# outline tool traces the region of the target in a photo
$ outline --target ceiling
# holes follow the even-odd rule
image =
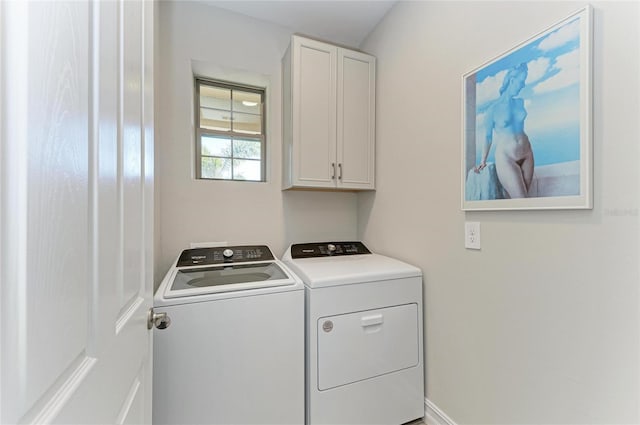
[[[289,28],[294,32],[355,48],[359,47],[363,41],[396,2],[396,0],[311,0],[307,1],[292,0],[200,0],[205,3]]]

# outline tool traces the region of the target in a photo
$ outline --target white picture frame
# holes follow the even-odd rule
[[[575,209],[593,209],[592,134],[592,6],[586,6],[501,55],[463,75],[462,187],[461,208],[465,211],[490,210]]]

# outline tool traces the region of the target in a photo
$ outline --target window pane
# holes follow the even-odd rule
[[[233,168],[234,179],[241,180],[246,180],[261,181],[261,172],[260,161],[256,160],[233,160],[234,170]]]
[[[264,142],[263,118],[265,93],[261,90],[220,82],[201,80],[196,79],[199,94],[197,98],[197,127],[200,137],[200,149],[197,153],[201,178],[261,181],[264,170]]]
[[[200,106],[203,107],[227,110],[231,110],[231,90],[229,89],[214,87],[203,84],[200,84]]]
[[[235,158],[252,159],[261,159],[261,141],[251,140],[235,139],[233,142],[233,155]]]
[[[231,159],[227,158],[207,157],[203,157],[202,162],[201,177],[204,178],[227,179],[231,179]]]
[[[224,138],[220,138],[209,136],[202,136],[201,142],[202,148],[202,155],[211,156],[223,156],[230,157],[232,156],[231,143],[231,139]]]
[[[261,134],[261,117],[258,115],[247,114],[234,112],[233,119],[233,129],[235,132],[249,134]]]
[[[233,90],[233,110],[237,112],[241,112],[254,114],[259,115],[261,112],[261,95],[258,93],[246,92],[238,90]]]
[[[214,109],[204,108],[200,108],[200,128],[222,131],[231,131],[231,124],[232,120],[230,111],[226,111]]]

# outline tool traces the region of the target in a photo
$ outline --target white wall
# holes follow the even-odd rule
[[[594,210],[586,211],[460,212],[461,101],[462,75],[552,25],[585,5],[581,2],[424,2],[397,3],[362,48],[378,57],[377,114],[377,192],[358,194],[359,236],[375,251],[394,255],[422,267],[425,276],[426,388],[428,398],[458,423],[524,423],[640,423],[639,276],[639,139],[640,47],[639,42],[640,2],[594,2]],[[481,221],[482,251],[470,251],[463,248],[463,221]]]
[[[264,243],[270,246],[276,256],[281,256],[289,243],[317,240],[356,239],[357,196],[353,193],[306,192],[281,192],[281,58],[289,44],[290,30],[197,2],[159,1],[156,103],[156,161],[157,191],[156,214],[156,284],[160,280],[182,249],[188,248],[190,242],[226,241],[230,244]],[[193,83],[193,69],[210,77],[267,86],[268,107],[267,112],[267,183],[194,180]]]

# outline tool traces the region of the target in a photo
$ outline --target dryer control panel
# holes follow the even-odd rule
[[[214,247],[189,249],[183,251],[177,263],[177,267],[218,264],[247,262],[260,261],[271,261],[275,259],[269,248],[264,245],[253,245],[249,246],[236,246]]]
[[[316,243],[293,244],[291,247],[291,255],[292,259],[338,256],[366,254],[371,254],[371,253],[362,242],[314,242]]]

